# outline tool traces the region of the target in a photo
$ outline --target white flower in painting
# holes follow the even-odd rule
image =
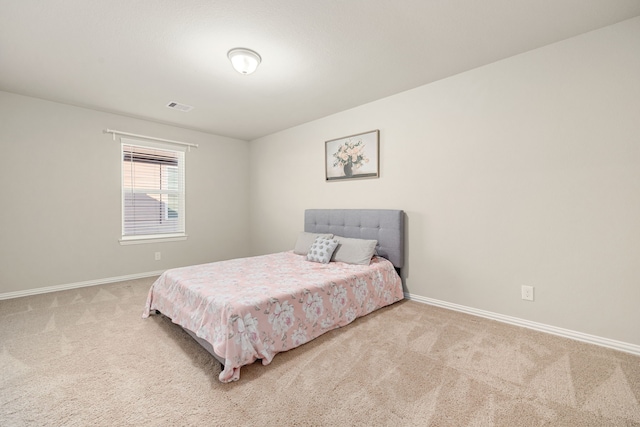
[[[306,315],[306,317],[309,321],[314,322],[322,315],[324,310],[322,298],[317,292],[312,295],[309,293],[306,300],[303,304],[303,309]]]
[[[356,300],[360,306],[361,306],[367,295],[368,294],[367,285],[366,281],[362,279],[358,279],[356,283],[353,288],[353,290]]]
[[[273,331],[280,335],[284,335],[284,333],[290,329],[294,322],[294,307],[290,305],[288,301],[286,301],[281,304],[278,302],[276,302],[273,310],[269,315],[268,322],[272,324]]]
[[[356,310],[352,307],[349,307],[346,311],[345,315],[347,323],[348,322],[352,322],[357,316]]]
[[[333,167],[339,166],[350,165],[356,168],[360,167],[363,163],[368,162],[368,158],[364,155],[364,149],[365,145],[362,140],[358,140],[348,139],[338,147],[337,151],[333,153],[334,162]]]
[[[341,286],[335,286],[330,297],[330,301],[333,307],[334,313],[340,313],[341,309],[345,307],[347,303],[347,292],[345,288]]]
[[[298,346],[303,344],[307,342],[307,338],[306,333],[302,328],[298,328],[297,330],[293,332],[291,339],[294,346]]]

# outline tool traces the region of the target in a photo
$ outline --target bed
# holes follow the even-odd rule
[[[166,316],[185,330],[224,366],[218,380],[228,382],[239,380],[241,367],[259,360],[267,366],[277,353],[297,347],[331,330],[345,325],[380,308],[403,299],[402,282],[399,273],[404,264],[404,212],[399,210],[352,209],[309,209],[305,211],[304,227],[292,251],[172,269],[165,272],[151,286],[143,314],[144,318],[156,313]],[[336,247],[323,262],[309,262],[324,244]],[[350,252],[351,248],[361,249],[366,246],[373,252]],[[314,243],[308,248],[309,239]]]

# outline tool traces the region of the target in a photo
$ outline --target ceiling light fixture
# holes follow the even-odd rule
[[[261,58],[259,54],[252,50],[244,48],[234,48],[229,50],[227,55],[235,70],[242,74],[247,75],[253,73],[261,62]]]

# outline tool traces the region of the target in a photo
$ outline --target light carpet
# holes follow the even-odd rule
[[[240,382],[225,384],[218,382],[219,364],[181,329],[163,317],[140,318],[152,278],[0,301],[0,426],[12,426],[390,426],[640,426],[640,357],[414,302],[403,301],[369,315],[298,348],[276,356],[268,367],[258,363],[242,368]]]

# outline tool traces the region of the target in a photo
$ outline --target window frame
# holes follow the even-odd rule
[[[119,241],[121,245],[126,245],[150,243],[175,241],[186,240],[188,236],[186,230],[186,147],[182,147],[173,145],[130,138],[120,138],[119,160],[120,162],[120,204],[121,202],[120,219],[121,229]],[[179,206],[179,215],[182,214],[179,223],[181,230],[175,233],[130,234],[125,235],[125,166],[124,159],[125,153],[124,146],[130,146],[139,147],[145,149],[156,149],[169,151],[177,153],[179,158],[178,162],[179,174],[178,186]]]

